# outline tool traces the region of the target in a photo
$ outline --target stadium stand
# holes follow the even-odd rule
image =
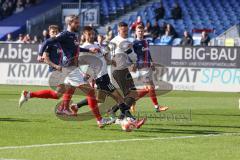
[[[147,22],[151,24],[148,30],[148,40],[151,44],[162,45],[179,45],[183,36],[185,30],[189,32],[192,36],[194,41],[194,45],[201,45],[201,34],[204,30],[211,39],[221,34],[234,25],[239,24],[240,20],[240,1],[236,0],[214,0],[210,1],[206,0],[160,0],[162,1],[156,0],[149,1],[143,0],[84,0],[81,2],[98,2],[100,5],[100,18],[102,26],[110,25],[112,29],[111,34],[116,35],[117,33],[117,23],[121,20],[128,23],[131,28],[132,24],[137,21],[137,17],[141,17],[141,22],[146,26]],[[0,39],[6,39],[6,35],[11,32],[13,32],[12,36],[15,37],[24,30],[26,20],[37,15],[62,2],[62,1],[53,0],[51,1],[42,0],[38,5],[27,8],[22,12],[13,15],[0,21],[1,30],[0,35]],[[180,6],[182,13],[182,19],[178,19],[176,20],[172,18],[172,9],[176,3]],[[167,24],[169,24],[174,29],[174,33],[169,31],[172,38],[164,36]],[[161,5],[164,10],[164,15],[160,19],[156,11]],[[79,2],[76,0],[63,0],[66,2]],[[129,30],[129,34],[133,35],[131,30]],[[155,33],[150,34],[152,29]],[[157,22],[158,26],[154,27]],[[126,17],[123,19],[119,18],[121,17]],[[112,22],[116,20],[116,24]],[[4,0],[0,2],[8,1]],[[146,3],[151,5],[145,5]],[[159,28],[159,30],[155,28]]]
[[[52,0],[50,1],[46,0],[42,0],[36,5],[35,5],[27,7],[22,11],[4,18],[3,20],[0,20],[0,31],[1,29],[0,35],[0,39],[6,39],[6,35],[10,32],[12,33],[15,38],[19,33],[25,32],[26,22],[29,19],[47,11],[50,9],[63,2],[71,2],[74,0]],[[3,0],[6,1],[8,0]],[[5,29],[8,28],[7,30]]]
[[[240,22],[240,9],[239,11],[240,5],[240,1],[234,0],[220,0],[222,1],[214,0],[210,1],[206,0],[194,0],[196,1],[188,0],[161,0],[166,13],[164,19],[157,20],[160,26],[164,23],[171,24],[175,28],[178,35],[182,36],[184,31],[186,30],[192,33],[193,31],[193,38],[195,31],[199,30],[204,30],[208,32],[210,37],[216,36],[222,33],[232,26]],[[149,20],[152,26],[155,20],[156,15],[154,11],[160,6],[161,2],[154,2],[153,4],[143,9],[138,11],[137,14],[131,15],[127,19],[123,20],[130,25],[135,21],[138,16],[141,16],[144,24]],[[171,17],[171,11],[172,7],[175,2],[177,2],[181,8],[183,13],[183,18],[179,20],[173,20]],[[115,35],[117,31],[116,23],[113,27]],[[196,39],[194,43],[196,44],[200,44],[200,40]],[[197,34],[200,32],[196,32]]]

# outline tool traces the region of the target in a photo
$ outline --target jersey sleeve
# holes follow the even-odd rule
[[[44,51],[46,50],[47,46],[52,45],[57,42],[61,42],[65,40],[67,35],[66,36],[66,32],[63,32],[61,33],[57,36],[53,38],[50,38],[43,42],[43,43],[40,49],[39,55],[42,56]]]
[[[79,47],[81,53],[82,52],[90,52],[90,50],[86,48]]]

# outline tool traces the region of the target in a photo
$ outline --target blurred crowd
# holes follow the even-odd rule
[[[180,39],[179,43],[176,45],[189,46],[194,46],[194,41],[190,32],[186,30],[182,33],[177,34],[175,27],[171,24],[167,23],[163,21],[162,24],[159,24],[158,21],[165,18],[165,10],[162,2],[159,7],[155,9],[155,20],[153,24],[149,21],[144,23],[141,17],[139,15],[133,23],[129,25],[129,36],[133,38],[135,37],[135,30],[137,25],[141,25],[144,26],[144,37],[148,40],[150,44],[161,45],[172,45],[174,40],[177,38]],[[7,36],[6,42],[17,43],[40,43],[49,38],[48,31],[43,29],[42,35],[38,37],[39,36],[31,36],[28,34],[25,35],[20,33],[17,39],[13,39],[11,34],[9,33]],[[40,0],[0,0],[0,4],[4,4],[2,6],[3,8],[7,6],[13,13],[16,13],[22,11],[22,9],[26,8],[39,1]],[[182,10],[178,3],[175,3],[171,11],[171,16],[170,18],[175,20],[182,19],[183,15],[182,14]],[[110,41],[117,33],[110,27],[112,26],[107,26],[105,33],[105,35],[98,35],[106,41]],[[210,38],[207,32],[203,30],[201,34],[200,43],[201,46],[209,46]],[[97,41],[98,30],[91,25],[94,29],[96,33],[96,39]],[[80,36],[80,44],[83,39]],[[13,6],[17,6],[14,8]]]
[[[183,35],[177,35],[177,34],[174,28],[171,24],[164,23],[164,25],[159,27],[157,23],[153,26],[151,26],[149,22],[145,27],[145,34],[144,32],[145,37],[149,42],[149,43],[157,45],[171,45],[174,38],[179,37],[180,37],[181,41],[180,40],[179,45],[186,46],[193,46],[194,42],[192,36],[188,31],[184,31]],[[42,35],[38,37],[39,36],[31,36],[28,34],[19,34],[17,38],[13,39],[11,34],[9,33],[6,38],[5,42],[10,43],[28,43],[37,44],[42,42],[49,38],[49,35],[47,30],[43,30]],[[104,35],[98,34],[98,32],[96,28],[95,29],[96,37],[96,41],[98,36],[99,36],[106,41],[111,41],[116,35],[115,36],[112,29],[109,25],[106,30],[106,34]],[[202,31],[201,35],[200,44],[202,46],[208,46],[210,41],[210,37],[206,31]],[[130,27],[129,28],[131,33],[132,33],[130,37],[134,38],[135,34],[135,30],[133,26],[132,26]],[[80,36],[80,44],[82,40],[83,42],[83,37]]]
[[[40,2],[42,0],[0,0],[0,20],[1,20],[13,14],[15,14],[21,12],[26,8],[28,8]]]

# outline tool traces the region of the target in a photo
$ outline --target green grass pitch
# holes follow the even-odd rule
[[[120,130],[120,126],[116,125],[107,126],[103,129],[98,128],[94,119],[85,120],[77,119],[60,119],[54,115],[54,107],[58,101],[52,100],[32,99],[28,102],[20,109],[17,107],[20,93],[25,88],[32,90],[44,89],[48,87],[17,86],[12,86],[0,85],[0,159],[48,160],[118,160],[191,160],[240,160],[240,111],[238,105],[239,93],[218,93],[179,91],[173,91],[158,97],[159,102],[163,105],[170,106],[170,110],[164,113],[157,113],[153,112],[153,107],[149,98],[143,98],[137,102],[137,111],[136,116],[148,116],[148,121],[141,129],[128,133]],[[74,96],[73,100],[76,101],[84,97],[82,96]],[[88,112],[88,107],[80,109],[80,112]],[[14,148],[13,146],[19,146]]]

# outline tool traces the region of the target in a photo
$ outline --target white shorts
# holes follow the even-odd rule
[[[50,76],[49,81],[49,85],[55,87],[61,84],[72,85],[70,86],[77,87],[83,84],[87,84],[89,83],[85,80],[83,75],[81,71],[80,73],[80,69],[74,66],[69,66],[71,67],[64,67],[61,72],[59,71],[53,71]]]
[[[72,87],[77,87],[84,84],[88,84],[88,81],[84,79],[84,75],[83,74],[80,70],[81,69],[77,68],[75,69],[71,72],[70,72],[66,78],[65,77],[64,84],[74,86]]]

